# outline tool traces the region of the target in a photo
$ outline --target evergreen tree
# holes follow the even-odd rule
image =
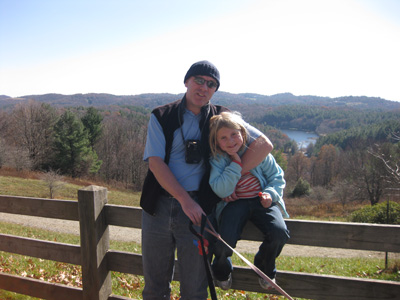
[[[311,189],[310,185],[307,181],[302,178],[299,178],[292,192],[292,196],[295,197],[299,197],[303,196],[310,195]]]
[[[98,111],[98,110],[93,107],[89,107],[86,113],[82,118],[82,122],[88,134],[88,138],[90,143],[91,148],[94,149],[94,146],[97,141],[101,136],[102,132],[102,122],[103,118],[102,116]]]
[[[54,129],[55,135],[54,149],[55,151],[55,167],[60,170],[62,174],[68,174],[74,177],[86,175],[89,173],[96,173],[100,167],[102,161],[99,161],[97,156],[90,146],[90,142],[88,136],[80,119],[79,119],[70,111],[66,111],[60,118],[56,124]]]
[[[271,154],[273,155],[278,165],[284,170],[288,169],[287,168],[287,161],[283,154],[284,153],[280,150],[277,150],[273,149]]]

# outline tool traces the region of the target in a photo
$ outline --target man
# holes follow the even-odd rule
[[[171,283],[174,271],[174,257],[177,250],[181,297],[182,300],[207,300],[207,281],[204,263],[197,248],[193,243],[194,236],[189,229],[189,221],[199,226],[203,215],[208,214],[219,199],[212,192],[208,183],[210,166],[208,161],[210,150],[208,143],[209,119],[214,115],[226,110],[228,108],[211,104],[210,100],[220,85],[220,74],[216,67],[208,61],[200,61],[193,64],[187,72],[184,81],[186,92],[182,99],[156,108],[152,111],[149,123],[144,159],[149,162],[149,170],[144,183],[141,200],[143,210],[142,221],[142,249],[145,284],[143,295],[143,300],[170,299]],[[249,125],[250,134],[254,138],[242,160],[244,172],[259,164],[272,149],[272,143],[260,132]]]

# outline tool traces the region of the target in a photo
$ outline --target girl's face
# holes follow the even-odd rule
[[[236,129],[232,129],[227,127],[223,127],[218,130],[217,135],[217,143],[221,150],[231,155],[238,152],[239,151],[243,144],[243,137],[240,130]]]

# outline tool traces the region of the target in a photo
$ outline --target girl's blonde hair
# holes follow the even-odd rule
[[[218,145],[217,140],[217,134],[219,130],[224,127],[237,130],[241,132],[243,139],[243,144],[241,150],[244,148],[247,143],[248,137],[248,132],[244,126],[244,122],[239,112],[222,112],[221,114],[213,116],[210,120],[210,124],[209,143],[211,151],[211,155],[214,157],[219,153],[223,154],[223,152]]]

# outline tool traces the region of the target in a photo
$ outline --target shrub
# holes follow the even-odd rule
[[[369,223],[386,224],[400,224],[400,204],[389,201],[389,213],[387,213],[388,203],[384,202],[376,205],[370,206],[365,207],[354,212],[350,216],[350,221],[353,222]]]
[[[314,186],[310,192],[310,199],[313,200],[318,201],[316,202],[321,203],[326,202],[330,200],[332,196],[332,192],[325,188],[321,186]]]
[[[308,195],[310,194],[310,189],[311,191],[310,185],[307,181],[301,178],[299,178],[292,192],[292,196],[294,197],[298,197]]]

